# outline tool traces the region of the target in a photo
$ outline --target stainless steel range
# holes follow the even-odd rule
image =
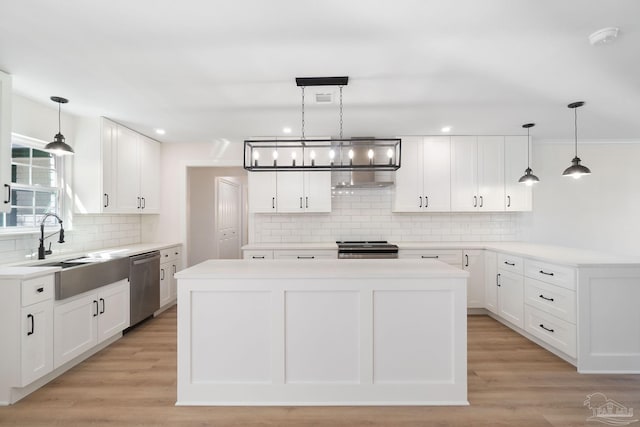
[[[337,241],[338,249],[338,259],[373,259],[394,258],[398,258],[398,246],[387,242],[388,241]]]

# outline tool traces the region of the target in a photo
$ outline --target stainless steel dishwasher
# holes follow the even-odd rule
[[[152,315],[160,306],[160,251],[154,251],[133,256],[130,257],[130,269],[129,273],[130,289],[130,326],[133,326],[143,320]]]

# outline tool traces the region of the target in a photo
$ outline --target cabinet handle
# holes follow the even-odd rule
[[[5,204],[9,204],[11,201],[11,186],[8,184],[4,184],[4,186],[7,190],[7,197],[4,201]]]
[[[438,255],[432,256],[426,256],[422,255],[421,258],[424,259],[438,259],[439,257]]]
[[[141,209],[145,209],[146,207],[146,200],[143,196],[141,199],[142,201],[142,205]]]
[[[140,209],[141,207],[141,198],[139,197],[137,197],[137,209]]]
[[[104,298],[100,298],[100,302],[102,303],[102,308],[100,312],[98,313],[100,314],[104,314],[105,310],[105,302]]]
[[[419,207],[422,208],[422,196],[419,196]]]
[[[104,206],[105,208],[109,206],[109,197],[107,193],[104,193],[104,199],[105,201]]]
[[[98,316],[99,310],[98,302],[99,301],[95,300],[93,302],[95,305],[95,313],[93,314],[93,318],[94,317]]]
[[[483,205],[483,196],[480,196],[480,203],[479,207],[481,207],[482,209]]]
[[[315,256],[297,256],[297,259],[315,259]]]
[[[540,324],[539,327],[549,332],[554,333],[554,329],[551,329],[547,328],[542,324]]]
[[[177,272],[177,268],[176,265],[172,265],[173,269],[174,276]]]
[[[275,209],[275,197],[272,197],[272,209]]]
[[[472,197],[474,198],[474,200],[473,207],[477,207],[477,196]]]
[[[265,256],[252,256],[252,259],[265,259]]]
[[[510,207],[511,205],[511,198],[508,194],[507,199],[507,207]]]
[[[497,287],[501,287],[500,280],[501,275],[499,272],[496,276],[496,283]]]
[[[164,269],[161,268],[160,273],[161,271],[161,279],[159,280],[164,280],[165,278],[165,273]]]
[[[303,207],[303,199],[302,197],[298,198],[300,199],[300,209],[304,208]]]
[[[178,252],[173,253],[177,256],[178,254],[179,256],[179,252]]]
[[[308,197],[305,197],[305,208],[309,208],[309,202]]]
[[[28,314],[27,317],[27,319],[29,319],[31,323],[31,327],[29,332],[27,332],[27,336],[34,334],[35,330],[35,326],[34,317],[32,314]]]
[[[515,263],[511,263],[507,261],[504,261],[504,264],[511,266],[515,266]]]
[[[465,262],[465,267],[468,267],[469,265],[469,258],[468,254],[465,254],[466,264]]]
[[[545,297],[542,293],[541,295],[540,293],[539,298],[541,298],[545,300],[553,302],[554,300],[554,298],[549,298]]]
[[[40,293],[44,292],[44,288],[42,287],[38,287],[36,291],[39,293]]]
[[[425,196],[425,207],[426,209],[429,205],[429,200],[428,196]]]
[[[553,272],[549,273],[542,270],[540,270],[539,273],[550,276],[554,276],[554,273]]]

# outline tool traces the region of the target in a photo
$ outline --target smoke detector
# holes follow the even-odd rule
[[[617,38],[619,33],[619,29],[615,27],[606,27],[608,28],[603,28],[593,33],[588,37],[591,45],[609,44],[613,42]]]

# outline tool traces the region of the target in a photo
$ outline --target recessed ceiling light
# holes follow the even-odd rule
[[[612,42],[617,38],[619,33],[619,29],[614,27],[606,27],[608,28],[603,28],[593,33],[588,37],[591,45],[608,44]]]
[[[451,126],[444,126],[446,127],[442,127],[441,130],[443,133],[447,133],[451,131]]]
[[[285,127],[282,129],[283,133],[288,134],[290,134],[292,131],[293,130],[289,127]]]
[[[156,134],[161,135],[165,135],[166,131],[164,129],[158,128],[156,129],[155,130]]]

